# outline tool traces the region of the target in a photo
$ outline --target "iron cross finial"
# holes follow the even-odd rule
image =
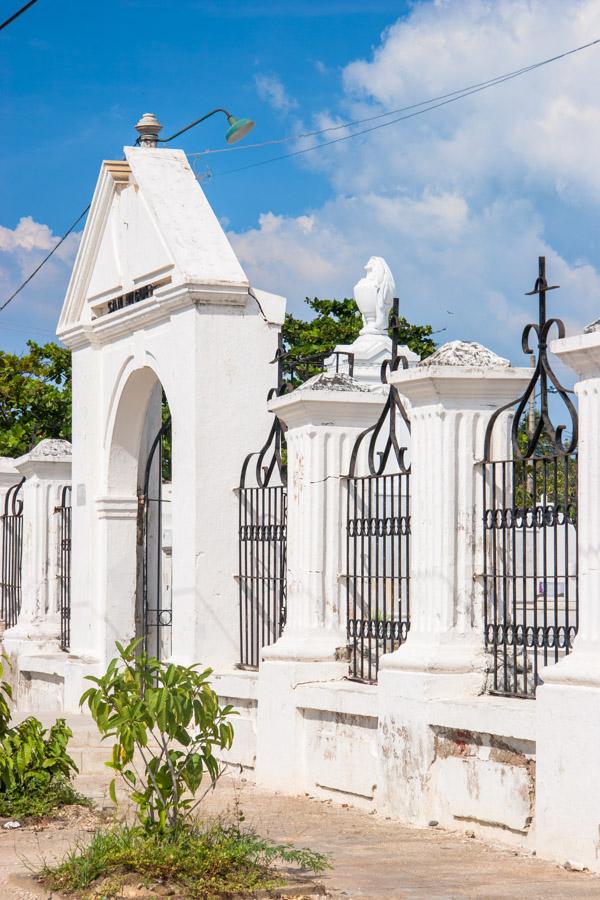
[[[546,278],[546,260],[545,256],[540,256],[538,259],[538,276],[533,290],[525,293],[526,296],[545,293],[547,291],[559,288],[559,285],[548,286]]]

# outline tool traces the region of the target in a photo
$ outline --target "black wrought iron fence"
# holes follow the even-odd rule
[[[260,451],[248,455],[243,463],[239,491],[239,591],[240,613],[240,665],[246,668],[258,668],[261,649],[275,642],[281,634],[285,623],[286,607],[287,489],[287,473],[284,458],[284,436],[281,424],[275,416],[267,441]],[[281,388],[271,390],[268,399],[280,392]]]
[[[163,538],[163,519],[169,499],[165,491],[165,470],[170,470],[171,420],[170,415],[161,425],[151,444],[145,469],[143,489],[138,497],[141,546],[142,581],[141,586],[141,630],[146,651],[151,655],[161,660],[169,658],[171,651],[173,608],[169,579],[165,578]]]
[[[16,624],[21,607],[22,591],[23,504],[22,487],[26,478],[22,478],[20,482],[12,486],[6,493],[3,513],[1,517],[2,545],[1,577],[0,590],[0,618],[7,629]]]
[[[239,557],[238,571],[240,614],[240,665],[245,668],[258,668],[261,649],[275,642],[281,634],[285,624],[287,587],[287,471],[284,427],[275,416],[267,438],[261,450],[248,454],[243,464],[239,489],[239,522],[238,535]],[[327,369],[336,373],[352,374],[354,356],[333,349],[301,357],[285,352],[281,338],[274,362],[277,366],[277,386],[269,392],[267,400],[292,390],[311,377]]]
[[[388,397],[378,422],[359,436],[353,449],[347,485],[347,570],[345,575],[347,591],[347,633],[350,652],[350,677],[365,682],[376,682],[381,656],[397,649],[406,638],[410,627],[410,466],[406,460],[407,451],[406,442],[402,442],[398,421],[405,423],[404,435],[411,431],[407,412],[395,387],[390,385]],[[390,322],[392,333],[392,357],[382,365],[381,380],[386,385],[388,372],[407,365],[406,360],[398,355],[398,300],[395,299]],[[357,474],[362,465],[367,474]]]
[[[534,354],[528,339],[533,332],[537,338],[537,358],[530,382],[522,396],[496,411],[486,431],[483,470],[484,514],[483,528],[484,550],[484,620],[486,648],[491,652],[491,692],[522,697],[534,697],[542,666],[554,663],[570,652],[578,627],[577,480],[577,413],[567,391],[552,370],[547,354],[548,334],[554,325],[560,338],[564,335],[564,324],[557,318],[546,319],[546,292],[557,286],[547,286],[544,257],[539,258],[539,276],[532,294],[538,294],[539,322],[525,326],[522,343],[525,354]],[[494,436],[506,428],[506,417],[514,407],[511,432],[512,459],[493,460]],[[562,401],[571,421],[569,437],[564,425],[554,426],[549,413],[549,394]]]
[[[68,651],[70,647],[71,601],[71,576],[72,516],[71,499],[72,491],[71,486],[64,486],[61,492],[60,504],[55,508],[59,518],[58,527],[58,560],[57,570],[60,624],[60,648],[64,651]]]

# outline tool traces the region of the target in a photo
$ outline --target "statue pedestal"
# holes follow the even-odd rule
[[[352,344],[336,346],[334,353],[347,354],[353,354],[354,360],[353,377],[357,382],[371,385],[381,385],[381,366],[384,361],[390,359],[392,355],[392,340],[384,333],[366,333],[360,335]],[[337,371],[346,374],[350,371],[347,357],[337,357],[333,355],[325,361],[326,371],[333,372]],[[419,361],[420,357],[403,344],[397,348],[398,355],[406,357],[410,368]]]

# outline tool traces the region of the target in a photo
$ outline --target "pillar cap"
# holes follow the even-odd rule
[[[15,468],[22,474],[28,473],[40,468],[46,468],[48,464],[65,463],[70,465],[72,458],[72,447],[69,441],[61,439],[44,439],[39,443],[28,453],[21,456],[14,461]]]
[[[285,424],[293,427],[307,424],[328,426],[333,425],[355,426],[362,427],[374,423],[387,398],[387,389],[382,384],[375,390],[353,380],[350,376],[342,374],[322,373],[310,379],[304,384],[292,392],[272,399],[268,405],[269,410],[276,413]]]
[[[412,369],[395,371],[389,374],[388,379],[390,383],[396,386],[400,394],[407,397],[413,407],[432,405],[441,405],[448,408],[465,409],[495,410],[502,405],[518,398],[524,391],[531,378],[531,368],[522,367],[479,365],[475,364],[459,365],[446,362],[437,363],[433,362],[426,366],[418,365]]]
[[[600,377],[600,330],[594,327],[594,329],[586,332],[555,340],[550,343],[550,349],[582,379]]]

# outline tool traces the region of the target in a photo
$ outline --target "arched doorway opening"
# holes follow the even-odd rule
[[[139,565],[136,628],[137,635],[143,638],[147,653],[161,660],[169,659],[172,649],[172,535],[171,517],[172,495],[171,471],[171,413],[165,396],[162,392],[161,405],[161,423],[149,446],[139,493],[139,540],[138,557]]]

